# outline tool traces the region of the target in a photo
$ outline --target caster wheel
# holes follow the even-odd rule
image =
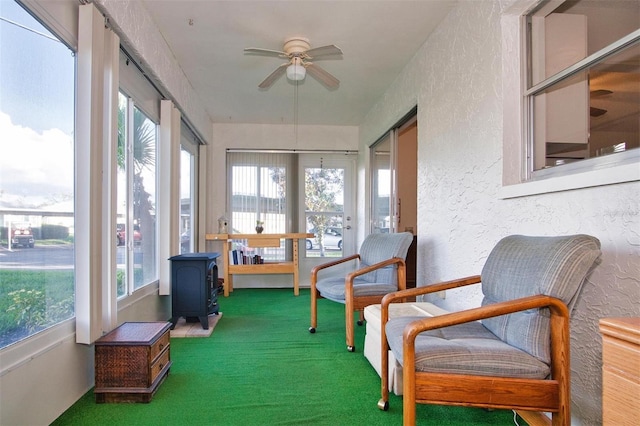
[[[388,401],[385,401],[381,399],[381,400],[378,401],[378,408],[383,411],[388,411],[389,405]]]
[[[347,350],[350,352],[355,352],[355,347],[353,346],[347,346]]]
[[[314,327],[310,327],[309,330],[310,333],[313,334],[317,331],[316,330]]]
[[[363,325],[363,321],[358,320],[357,323],[358,326],[362,326]]]

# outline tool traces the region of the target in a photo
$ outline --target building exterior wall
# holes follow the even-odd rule
[[[360,130],[360,155],[365,156],[369,146],[394,123],[393,118],[403,116],[417,99],[418,119],[418,285],[480,273],[488,253],[500,238],[510,234],[551,235],[586,233],[599,238],[602,244],[602,262],[588,280],[575,308],[571,326],[573,424],[594,425],[601,423],[601,340],[598,330],[598,320],[603,317],[640,316],[640,217],[640,181],[507,199],[500,198],[503,179],[503,129],[503,109],[505,100],[510,94],[503,93],[503,87],[510,87],[519,75],[503,71],[501,57],[516,47],[503,44],[503,39],[516,39],[503,32],[503,13],[514,1],[486,0],[460,3],[429,38],[382,99],[372,108]],[[434,302],[448,309],[461,309],[479,306],[481,299],[480,288],[473,290],[448,291],[444,299],[434,298]]]

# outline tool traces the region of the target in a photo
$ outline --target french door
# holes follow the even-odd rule
[[[324,263],[330,258],[340,258],[347,254],[355,253],[354,190],[355,184],[354,179],[355,155],[338,154],[302,154],[299,159],[299,166],[300,186],[299,229],[315,235],[306,240],[301,246],[302,260],[309,266]]]

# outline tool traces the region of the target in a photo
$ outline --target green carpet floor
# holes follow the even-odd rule
[[[54,425],[390,425],[402,425],[402,399],[390,393],[390,411],[382,412],[376,407],[380,396],[380,379],[362,353],[365,326],[356,328],[356,353],[347,353],[344,334],[344,306],[325,300],[319,300],[317,334],[309,334],[309,290],[301,290],[301,295],[295,298],[291,289],[237,289],[227,298],[220,298],[220,309],[224,314],[210,338],[175,338],[171,340],[171,357],[173,364],[169,375],[149,404],[96,404],[91,390],[55,421]],[[473,408],[418,405],[418,425],[514,425],[512,411],[489,411]]]

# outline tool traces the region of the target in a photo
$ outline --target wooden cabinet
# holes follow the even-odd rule
[[[171,365],[170,354],[170,322],[127,322],[102,337],[95,342],[95,386],[94,391],[96,402],[100,403],[109,402],[150,402],[159,386],[168,374]]]
[[[620,426],[637,424],[640,407],[640,318],[608,318],[600,320],[600,329],[603,339],[603,426],[612,425]]]
[[[293,279],[294,295],[299,295],[299,239],[314,238],[312,233],[287,233],[283,234],[206,234],[206,241],[221,241],[227,244],[226,251],[231,251],[233,242],[239,240],[246,240],[247,246],[252,248],[281,247],[281,240],[291,239],[293,244],[292,253],[292,259],[289,261],[267,262],[260,264],[231,264],[228,253],[223,253],[224,269],[224,293],[225,297],[229,296],[229,292],[233,290],[233,274],[293,274]]]

